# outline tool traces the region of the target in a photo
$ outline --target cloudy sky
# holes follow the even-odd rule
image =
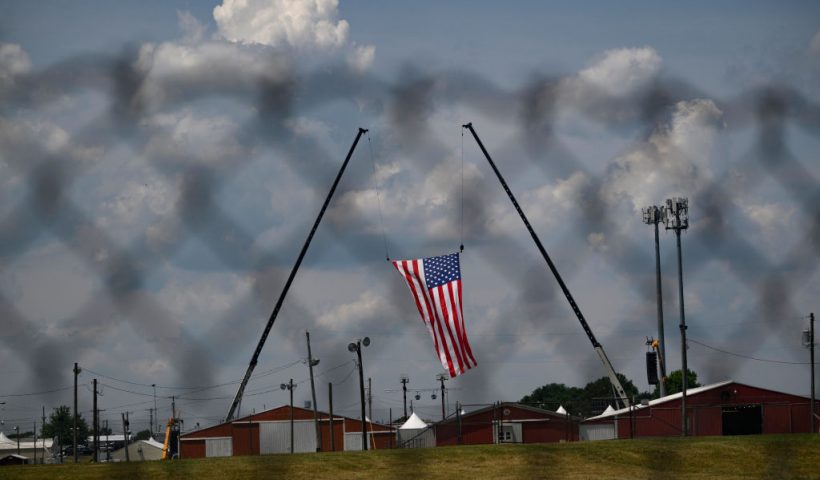
[[[507,2],[503,8],[490,2],[338,2],[331,0],[169,1],[0,2],[0,355],[4,429],[71,401],[72,364],[79,362],[81,409],[90,409],[92,378],[102,382],[104,419],[129,410],[138,429],[146,428],[155,385],[160,416],[166,417],[173,394],[189,428],[224,418],[271,310],[359,126],[371,130],[360,142],[265,346],[241,407],[244,413],[287,402],[278,384],[294,378],[298,405],[310,397],[304,332],[309,329],[318,366],[318,404],[326,410],[328,382],[334,382],[334,411],[357,416],[357,384],[348,341],[368,335],[373,342],[364,352],[365,376],[373,378],[374,418],[400,413],[399,375],[410,376],[409,390],[433,388],[441,368],[404,282],[385,260],[451,254],[463,241],[464,313],[478,367],[451,381],[450,404],[515,400],[548,382],[582,385],[606,373],[519,218],[463,124],[471,121],[509,183],[616,368],[646,391],[644,337],[657,335],[652,228],[641,221],[641,208],[677,195],[690,198],[690,229],[682,235],[689,364],[703,384],[731,379],[768,388],[808,395],[808,354],[799,341],[810,311],[820,311],[820,164],[820,5],[808,2],[691,2],[663,7],[654,2],[588,2]],[[681,366],[675,237],[662,230],[661,241],[667,353],[670,370]],[[426,391],[415,406],[427,418],[436,418],[439,406]]]

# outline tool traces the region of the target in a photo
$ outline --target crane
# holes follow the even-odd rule
[[[518,213],[543,257],[558,283],[567,300],[605,368],[616,394],[623,402],[625,407],[629,407],[630,403],[617,375],[601,344],[594,335],[584,316],[558,271],[509,187],[478,136],[470,122],[462,126],[470,131]]]

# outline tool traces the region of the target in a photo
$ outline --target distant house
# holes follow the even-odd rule
[[[820,422],[810,420],[810,398],[747,385],[730,380],[687,390],[686,415],[689,433],[693,436],[792,433],[816,432]],[[647,404],[616,410],[610,408],[602,414],[585,420],[579,428],[582,440],[618,439],[661,436],[680,436],[682,429],[681,413],[682,393],[677,393],[651,401]],[[820,401],[816,409],[820,412]]]
[[[186,433],[180,436],[180,457],[185,458],[270,454],[277,453],[289,453],[291,441],[290,430],[290,407],[287,405],[240,418],[221,424]],[[322,451],[362,450],[362,420],[334,415],[331,421],[330,415],[324,412],[318,412]],[[316,440],[313,410],[293,406],[293,440],[294,452],[316,452]],[[366,420],[366,425],[369,449],[386,449],[395,445],[395,435],[393,427]],[[331,442],[330,428],[333,424],[333,441]]]
[[[162,458],[163,443],[159,442],[152,438],[146,440],[141,440],[131,443],[126,447],[121,448],[111,453],[111,459],[114,461],[125,461],[127,457],[128,461],[136,461],[159,460]],[[126,457],[126,448],[129,455]]]

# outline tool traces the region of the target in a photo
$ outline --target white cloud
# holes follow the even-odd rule
[[[628,199],[635,211],[674,195],[691,196],[700,190],[712,175],[710,165],[716,135],[723,126],[722,113],[711,100],[698,99],[678,102],[669,123],[656,128],[648,140],[615,160],[615,166],[610,172],[603,188],[603,194],[613,203],[623,198]]]
[[[213,15],[221,35],[229,41],[243,43],[253,43],[271,46],[288,46],[298,48],[338,48],[346,43],[349,27],[348,21],[342,20],[336,21],[338,0],[224,0],[222,4],[214,8]]]
[[[322,314],[318,317],[318,324],[329,329],[334,331],[349,330],[364,322],[377,316],[382,312],[389,311],[393,306],[386,300],[384,295],[380,295],[375,292],[368,290],[361,294],[359,298],[352,303],[342,304]]]
[[[651,47],[626,48],[607,50],[587,68],[579,72],[577,76],[572,80],[576,88],[597,90],[613,96],[624,96],[635,92],[643,87],[657,76],[662,66],[662,60],[658,53]]]
[[[605,234],[601,232],[594,233],[590,233],[587,237],[587,241],[594,251],[603,253],[609,250],[609,248]]]
[[[284,81],[291,72],[290,62],[286,56],[268,50],[218,41],[209,41],[192,45],[169,42],[158,44],[147,43],[142,46],[139,53],[136,68],[146,76],[139,93],[139,100],[148,108],[159,109],[169,102],[205,90],[215,93],[252,94],[257,91],[260,82],[278,83]]]
[[[155,115],[147,118],[145,124],[156,129],[156,133],[150,139],[145,150],[147,155],[157,158],[192,158],[199,162],[217,164],[241,157],[245,153],[245,149],[236,138],[238,124],[233,118],[222,115],[203,116],[188,109],[172,113]]]
[[[0,87],[11,85],[15,76],[28,73],[31,69],[31,62],[27,53],[17,44],[4,43],[0,43]]]
[[[370,67],[374,60],[375,56],[375,46],[371,45],[356,45],[348,58],[349,64],[358,72],[364,72]]]
[[[177,11],[179,28],[183,31],[184,36],[183,38],[186,43],[199,43],[205,37],[206,27],[201,22],[188,11]]]
[[[789,206],[777,203],[764,203],[760,204],[746,204],[742,205],[743,211],[748,218],[755,223],[760,226],[764,233],[769,233],[786,227],[790,222],[793,217],[795,210],[794,206]]]

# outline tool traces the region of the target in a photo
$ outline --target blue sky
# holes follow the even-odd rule
[[[70,402],[71,363],[85,367],[81,382],[104,378],[104,405],[114,420],[123,409],[145,418],[157,383],[161,415],[168,414],[170,394],[177,396],[188,425],[213,423],[226,414],[236,384],[191,393],[182,387],[218,385],[240,379],[265,321],[358,126],[371,129],[359,145],[260,359],[243,412],[286,402],[278,383],[306,379],[304,331],[310,329],[321,372],[319,406],[326,409],[327,381],[334,381],[334,410],[355,416],[357,395],[347,342],[367,334],[373,339],[364,363],[374,383],[374,417],[384,419],[400,410],[399,374],[411,376],[410,388],[432,388],[441,369],[402,280],[383,259],[385,238],[393,258],[448,254],[461,243],[461,209],[464,205],[465,316],[479,367],[452,381],[451,404],[515,400],[549,381],[581,385],[606,373],[475,144],[459,127],[471,120],[524,207],[617,370],[644,389],[644,336],[656,335],[652,231],[640,222],[640,208],[676,195],[690,197],[692,226],[683,237],[687,319],[691,338],[689,363],[704,383],[730,379],[807,395],[808,358],[798,339],[820,283],[817,271],[818,98],[820,81],[820,6],[811,2],[710,2],[667,4],[648,2],[510,2],[501,7],[491,2],[256,2],[231,2],[2,2],[0,49],[0,299],[5,326],[0,333],[0,358],[9,374],[0,395],[57,391],[8,399],[2,415],[11,422],[36,417],[41,407]],[[679,367],[678,304],[673,235],[662,232],[667,355],[670,368]],[[417,411],[434,419],[438,402],[423,396]],[[790,363],[763,362],[720,353],[701,344],[756,358]],[[296,401],[308,400],[309,388],[303,383]]]

